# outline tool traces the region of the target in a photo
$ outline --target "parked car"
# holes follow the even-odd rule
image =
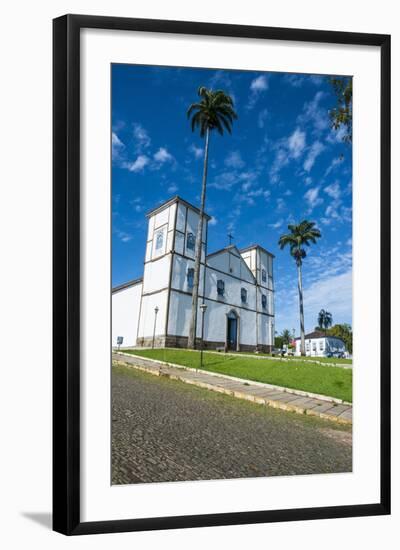
[[[281,355],[279,356],[284,356],[285,352],[286,351],[280,348],[273,348],[270,355],[275,356]]]
[[[337,352],[333,352],[332,356],[336,358],[344,358],[345,356],[344,352],[340,351],[335,351]]]
[[[325,356],[331,358],[343,358],[345,357],[345,353],[341,351],[335,351],[333,352],[329,351],[325,353]]]

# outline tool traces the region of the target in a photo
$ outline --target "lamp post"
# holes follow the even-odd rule
[[[154,321],[153,335],[152,344],[152,348],[154,349],[155,338],[156,324],[157,319],[157,315],[159,311],[159,309],[157,305],[154,309],[155,314]]]
[[[207,307],[208,306],[204,303],[200,305],[201,312],[202,314],[201,333],[201,347],[200,362],[200,366],[202,370],[203,364],[203,358],[204,338],[204,318]]]

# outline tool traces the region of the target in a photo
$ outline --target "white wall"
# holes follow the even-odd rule
[[[156,261],[149,262],[144,265],[143,288],[143,292],[147,293],[166,288],[169,284],[169,275],[170,271],[171,255],[165,255]]]
[[[225,251],[218,254],[210,256],[207,260],[207,264],[211,267],[213,267],[225,273],[233,275],[242,279],[254,285],[254,278],[246,262],[244,262],[242,257],[235,251]]]
[[[165,335],[167,303],[168,290],[163,291],[148,295],[143,295],[142,300],[141,311],[139,323],[139,331],[138,336],[139,338],[143,337],[148,338],[153,336],[155,316],[155,308],[158,307],[158,310],[155,335]]]
[[[307,356],[324,356],[326,352],[345,352],[346,350],[345,345],[343,341],[337,338],[331,337],[326,338],[321,338],[305,339],[305,351]],[[297,356],[301,354],[301,341],[296,339],[296,348],[295,352]]]
[[[188,285],[187,277],[187,273],[189,268],[194,268],[194,260],[190,260],[186,258],[182,257],[178,255],[174,255],[173,260],[173,268],[171,282],[171,288],[181,290],[187,292],[192,292]],[[199,293],[199,297],[203,295],[204,277],[204,267],[202,264],[200,267]]]
[[[140,283],[122,290],[116,292],[112,294],[112,346],[117,346],[117,336],[123,336],[123,347],[136,345],[141,294],[142,290],[142,283]]]
[[[256,545],[280,546],[300,550],[336,550],[340,548],[371,550],[391,546],[400,536],[400,468],[393,467],[393,510],[390,516],[264,524],[90,536],[67,538],[50,531],[51,489],[51,355],[52,351],[51,286],[51,19],[66,12],[197,21],[207,20],[216,22],[369,32],[393,33],[393,98],[400,97],[400,30],[398,24],[398,2],[383,0],[378,4],[369,1],[361,14],[361,3],[338,0],[334,6],[315,0],[282,0],[277,3],[263,4],[256,0],[249,0],[246,5],[225,1],[204,0],[201,4],[192,2],[148,0],[134,5],[123,0],[105,1],[74,0],[34,3],[20,0],[3,6],[4,21],[18,21],[18,25],[4,24],[1,39],[7,54],[3,56],[3,72],[10,78],[10,86],[2,86],[3,124],[7,131],[2,134],[3,146],[6,151],[2,165],[3,180],[11,183],[2,187],[2,233],[13,237],[2,240],[3,254],[14,269],[2,270],[2,310],[7,322],[3,324],[3,342],[14,342],[16,326],[24,336],[25,348],[29,350],[29,360],[16,363],[15,346],[5,345],[3,363],[15,366],[3,370],[3,387],[13,390],[3,392],[1,406],[3,416],[12,420],[3,423],[3,439],[12,443],[12,451],[1,453],[2,487],[2,540],[5,547],[11,549],[34,547],[44,550],[72,550],[107,549],[112,545],[118,550],[137,548],[172,550],[201,550],[227,546],[232,550],[242,549],[251,541]],[[400,400],[393,398],[393,464],[400,463]],[[393,100],[393,152],[400,150],[400,104]],[[393,247],[393,282],[400,280],[400,256]],[[393,246],[400,240],[400,216],[393,216]],[[393,181],[400,181],[400,158],[393,154]],[[400,320],[394,315],[392,328],[393,342],[397,348],[396,336],[400,331]],[[400,306],[400,285],[393,286],[393,308]],[[393,185],[393,209],[400,203],[400,185]],[[17,121],[23,121],[29,146],[21,148],[21,126]],[[393,391],[400,386],[400,370],[393,368]],[[24,315],[16,304],[16,295],[25,306]],[[27,81],[34,84],[29,87],[29,101],[25,101]],[[32,266],[26,279],[26,265]],[[18,205],[18,217],[15,209],[9,205]],[[394,349],[393,363],[398,356]]]

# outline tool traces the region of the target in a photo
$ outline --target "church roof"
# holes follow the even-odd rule
[[[206,261],[207,260],[216,256],[220,254],[223,254],[227,252],[239,258],[242,264],[249,274],[251,278],[255,281],[256,281],[255,277],[253,273],[241,255],[241,254],[238,248],[233,244],[231,244],[210,254],[209,253],[206,257]],[[229,274],[228,271],[227,274]]]
[[[118,285],[113,288],[112,289],[112,293],[116,293],[117,292],[125,289],[140,283],[143,281],[143,277],[139,277],[141,278],[134,279],[126,282],[122,284]]]
[[[335,338],[339,340],[343,340],[341,338],[327,334],[321,331],[314,331],[305,335],[305,339],[309,339],[326,338]],[[300,340],[302,338],[298,337],[294,339],[296,340]]]
[[[240,253],[243,253],[253,249],[258,248],[267,254],[275,258],[275,255],[270,252],[260,245],[256,244],[252,244],[248,246],[239,250]]]
[[[196,207],[190,203],[186,201],[177,195],[167,200],[158,206],[154,208],[146,213],[146,217],[148,217],[157,213],[177,202],[179,202],[193,210],[197,213],[201,213],[200,212],[199,208]],[[204,212],[204,217],[208,220],[212,219],[211,218],[208,214]]]
[[[229,251],[235,250],[239,253],[237,254],[240,255],[240,252],[234,244],[227,246],[209,254],[208,253],[206,257],[209,258],[224,252]]]

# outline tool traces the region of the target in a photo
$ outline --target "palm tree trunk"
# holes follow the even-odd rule
[[[300,319],[300,330],[301,344],[300,348],[301,356],[306,356],[305,349],[305,342],[304,319],[303,296],[302,277],[302,273],[301,266],[300,262],[297,266],[298,270],[298,287],[299,297]]]
[[[209,136],[209,128],[207,128],[205,136],[205,147],[202,185],[199,220],[196,237],[195,250],[195,255],[194,274],[192,296],[192,307],[187,348],[195,349],[197,321],[197,311],[200,274],[200,266],[202,250],[203,221],[206,193],[206,188],[208,164]]]

